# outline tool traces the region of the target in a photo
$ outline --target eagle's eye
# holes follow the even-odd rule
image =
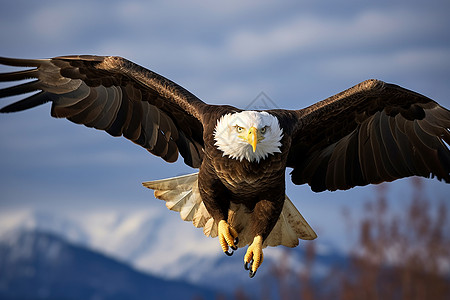
[[[242,133],[244,130],[244,128],[237,125],[235,126],[236,128],[237,133]]]
[[[266,126],[262,128],[261,127],[260,132],[263,134],[267,133],[266,132],[267,126]]]

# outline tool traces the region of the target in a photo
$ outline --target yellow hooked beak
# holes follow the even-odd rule
[[[254,153],[256,150],[256,146],[258,142],[258,132],[257,128],[253,127],[251,127],[248,133],[247,140],[247,141],[252,147]]]

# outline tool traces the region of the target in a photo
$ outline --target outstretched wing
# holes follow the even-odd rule
[[[388,84],[377,80],[368,80],[334,96],[302,110],[296,111],[298,121],[288,158],[288,166],[293,168],[291,180],[296,184],[308,183],[314,191],[345,189],[353,187],[393,180],[414,175],[426,177],[435,177],[450,183],[450,152],[448,148],[450,141],[450,111],[442,107],[427,97],[392,84]]]
[[[165,78],[153,72],[120,57],[82,56],[68,56],[39,60],[0,58],[0,64],[19,67],[33,67],[29,69],[0,74],[0,82],[6,82],[30,79],[34,80],[5,88],[0,90],[0,98],[34,92],[31,96],[2,108],[0,112],[14,112],[28,109],[52,101],[51,116],[59,118],[66,118],[73,122],[105,131],[114,136],[123,136],[169,162],[176,161],[179,152],[184,158],[185,163],[193,168],[201,165],[203,143],[201,117],[201,109],[205,104],[185,89]]]

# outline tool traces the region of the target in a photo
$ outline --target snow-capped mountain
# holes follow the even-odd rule
[[[8,233],[0,243],[0,299],[75,299],[117,300],[126,299],[134,300],[147,299],[192,299],[200,297],[213,300],[218,293],[210,289],[202,288],[185,282],[164,280],[135,270],[127,265],[103,255],[78,246],[72,245],[56,235],[34,231],[23,231],[19,230]]]
[[[243,269],[243,256],[245,252],[245,248],[239,250],[231,257],[224,256],[217,240],[205,237],[201,230],[194,228],[191,224],[181,221],[177,214],[168,214],[164,206],[160,208],[149,208],[123,211],[102,209],[97,211],[93,210],[80,213],[62,213],[57,215],[48,211],[16,210],[0,212],[0,241],[7,237],[9,232],[20,230],[31,230],[52,233],[61,237],[73,243],[102,253],[130,265],[134,268],[164,279],[180,280],[228,291],[231,287],[244,287],[248,288],[259,285],[266,275],[270,273],[271,266],[278,264],[282,256],[288,251],[290,262],[287,266],[295,271],[301,271],[303,265],[302,246],[290,251],[283,247],[265,249],[265,262],[254,280],[250,280],[247,273]],[[336,253],[335,249],[322,243],[318,248],[319,255],[323,256],[323,265],[318,267],[317,271],[328,268],[328,259]]]

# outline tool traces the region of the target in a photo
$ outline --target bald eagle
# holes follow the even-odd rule
[[[3,113],[25,110],[48,102],[52,102],[51,115],[58,118],[66,118],[73,122],[105,131],[113,136],[123,136],[168,162],[176,162],[179,152],[188,166],[199,169],[198,173],[144,183],[146,187],[154,189],[156,198],[165,200],[168,208],[179,212],[182,218],[203,229],[207,236],[218,237],[222,250],[230,256],[238,247],[249,245],[244,258],[244,266],[252,278],[263,261],[263,247],[282,245],[296,247],[300,239],[316,239],[315,233],[285,194],[285,170],[292,167],[291,178],[294,184],[309,184],[314,192],[341,190],[417,175],[450,182],[450,111],[424,96],[395,85],[376,80],[368,80],[307,108],[296,110],[245,111],[231,106],[206,104],[181,86],[153,72],[120,57],[84,56],[65,56],[48,59],[22,59],[0,58],[0,64],[30,68],[23,70],[0,74],[0,82],[33,79],[27,82],[0,89],[0,98],[34,92],[31,96],[2,108]]]

